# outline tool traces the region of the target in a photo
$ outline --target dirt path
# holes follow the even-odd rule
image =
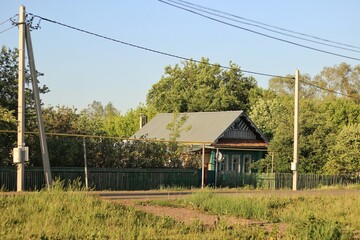
[[[283,224],[278,224],[270,223],[262,221],[254,220],[229,216],[219,216],[207,213],[202,212],[198,210],[191,209],[185,208],[176,208],[154,205],[141,204],[140,206],[137,202],[133,200],[119,200],[115,201],[112,201],[126,206],[134,207],[137,210],[143,211],[157,216],[166,216],[171,218],[177,221],[182,222],[186,224],[191,224],[198,221],[207,226],[212,227],[216,226],[220,220],[230,226],[240,225],[245,226],[257,226],[264,227],[268,231],[272,231],[275,226],[276,225],[280,232],[284,231],[287,225]]]

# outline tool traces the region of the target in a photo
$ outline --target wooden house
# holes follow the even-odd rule
[[[192,143],[198,146],[204,145],[205,149],[205,167],[208,170],[231,171],[242,173],[250,173],[252,163],[263,158],[267,151],[268,141],[246,114],[244,111],[223,111],[219,112],[192,112],[176,114],[172,113],[163,113],[159,114],[146,124],[137,132],[132,137],[139,138],[145,137],[149,139],[159,139],[170,140],[172,132],[169,129],[169,124],[182,124],[178,126],[178,131],[177,141]]]

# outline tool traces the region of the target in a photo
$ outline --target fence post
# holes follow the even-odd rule
[[[87,191],[89,189],[88,182],[88,171],[87,160],[86,145],[85,137],[83,138],[83,142],[84,158],[84,163],[85,179],[85,185]]]

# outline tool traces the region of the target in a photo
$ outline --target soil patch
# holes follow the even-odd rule
[[[271,223],[263,221],[254,220],[229,216],[220,216],[207,213],[197,210],[185,208],[175,208],[163,206],[142,204],[137,204],[137,202],[133,200],[118,200],[113,202],[127,206],[135,208],[137,210],[149,213],[158,216],[166,216],[171,218],[177,221],[182,222],[186,224],[191,224],[198,221],[205,225],[209,227],[214,227],[221,221],[225,223],[230,227],[231,226],[239,225],[246,226],[257,226],[264,227],[267,231],[271,232],[275,226],[279,232],[284,232],[286,228],[286,224],[282,223]]]

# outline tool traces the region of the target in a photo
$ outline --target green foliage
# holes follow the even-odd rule
[[[320,74],[314,77],[314,82],[318,85],[324,88],[330,89],[332,91],[322,91],[317,94],[323,98],[334,99],[339,98],[335,92],[339,92],[357,99],[356,102],[360,104],[360,64],[353,67],[346,63],[342,63],[331,67],[324,67]]]
[[[14,123],[12,124],[16,123],[16,119],[13,114],[13,111],[10,111],[4,108],[0,107],[0,122],[9,123]]]
[[[147,108],[140,106],[135,110],[130,110],[125,116],[121,115],[109,102],[105,107],[99,102],[94,101],[88,108],[78,112],[77,109],[64,106],[48,107],[43,109],[43,117],[45,125],[45,132],[50,133],[75,134],[88,135],[102,135],[106,138],[87,138],[86,141],[88,163],[90,167],[129,167],[133,166],[152,167],[163,167],[169,152],[158,150],[164,148],[161,144],[149,143],[148,144],[142,143],[126,144],[127,150],[119,151],[119,145],[118,141],[107,137],[114,137],[127,135],[127,137],[131,136],[139,127],[139,116],[141,112],[148,114],[152,117],[155,113],[151,108]],[[83,166],[83,138],[53,135],[49,135],[47,138],[51,166],[74,167],[78,167]],[[27,144],[30,145],[30,165],[35,166],[42,166],[41,156],[39,142],[36,135],[30,135],[27,139]],[[133,160],[135,163],[128,163]],[[140,152],[136,154],[137,149]],[[17,135],[13,134],[14,138]]]
[[[120,167],[137,168],[158,168],[165,167],[167,163],[168,155],[168,149],[165,143],[161,143],[140,141],[123,141],[121,142],[117,142],[116,145],[117,155],[118,153]]]
[[[165,67],[165,74],[158,83],[154,84],[147,94],[147,105],[152,106],[159,112],[189,112],[212,111],[238,110],[241,109],[246,111],[249,107],[249,91],[257,87],[256,82],[252,77],[244,77],[241,72],[240,68],[236,64],[230,63],[230,69],[226,71],[222,70],[219,65],[210,65],[208,59],[202,58],[201,62],[197,63],[193,61],[185,61],[182,68],[178,65]]]
[[[281,230],[281,236],[285,239],[351,239],[354,235],[354,230],[360,228],[360,208],[358,204],[359,198],[359,194],[343,194],[339,193],[339,196],[332,196],[324,190],[320,197],[315,197],[314,191],[310,195],[306,194],[298,196],[290,196],[286,194],[268,193],[259,194],[259,196],[249,196],[239,193],[238,195],[226,196],[206,190],[194,194],[188,197],[175,200],[150,201],[150,203],[172,207],[187,208],[194,208],[206,212],[218,215],[222,220],[222,216],[234,216],[243,218],[265,220],[274,223],[280,223],[287,227]],[[277,230],[274,229],[276,235]]]
[[[278,96],[293,95],[294,93],[295,80],[294,76],[290,75],[286,75],[287,78],[281,78],[275,77],[270,79],[269,82],[269,90],[275,92]],[[306,97],[304,98],[313,97],[316,95],[316,88],[313,86],[306,84],[299,84],[299,92],[301,97]],[[301,74],[300,77],[300,83],[312,83],[311,78],[308,74]]]
[[[51,189],[51,191],[55,192],[58,191],[87,191],[86,186],[82,183],[80,178],[79,178],[72,180],[68,179],[68,181],[62,180],[59,178],[55,178],[55,179],[52,184]]]
[[[330,150],[337,142],[336,137],[343,126],[360,122],[360,105],[353,101],[342,98],[335,100],[328,99],[320,100],[317,98],[300,98],[299,147],[299,170],[303,173],[323,173],[325,164],[330,160]],[[270,144],[269,151],[274,153],[275,158],[274,167],[276,172],[290,172],[290,163],[293,158],[293,111],[294,106],[293,97],[289,95],[274,95],[270,92],[264,91],[257,96],[257,100],[253,106],[250,116],[256,124],[270,139]],[[271,169],[271,153],[262,162],[257,165],[263,169]],[[354,150],[356,155],[359,150]]]
[[[253,200],[255,199],[244,197],[227,197],[216,195],[212,192],[208,190],[204,191],[198,192],[189,197],[182,200],[178,200],[179,205],[202,210],[208,212],[212,214],[225,215],[235,216],[243,218],[251,219],[266,220],[274,222],[278,222],[277,212],[279,208],[285,206],[289,201],[285,199],[276,200],[271,198],[264,198]]]
[[[305,74],[300,77],[300,92],[299,155],[299,171],[305,173],[321,173],[325,171],[329,173],[353,173],[357,171],[355,166],[351,171],[345,163],[351,160],[339,160],[339,152],[334,149],[342,148],[342,153],[355,156],[359,155],[359,149],[356,144],[350,144],[348,151],[344,146],[348,136],[352,139],[357,139],[358,137],[351,135],[339,137],[341,130],[346,126],[360,123],[360,108],[359,101],[360,83],[360,65],[353,67],[345,63],[331,67],[325,67],[322,72],[312,80]],[[266,135],[271,140],[269,150],[275,154],[275,172],[289,172],[292,159],[293,137],[293,102],[294,80],[287,78],[274,78],[269,81],[269,90],[259,91],[252,95],[251,102],[251,112],[250,116],[257,125]],[[258,166],[268,170],[271,163],[271,156],[267,156]],[[318,85],[331,91],[321,91],[310,84]],[[338,96],[333,92],[339,92],[351,97]],[[358,161],[356,157],[350,157],[354,162]],[[341,141],[343,147],[339,147]],[[352,150],[353,145],[355,150]]]
[[[250,229],[240,226],[236,226],[231,228],[225,227],[209,228],[199,221],[189,225],[175,221],[168,217],[158,217],[134,210],[112,202],[103,202],[94,196],[88,194],[58,191],[40,192],[36,193],[19,195],[11,197],[0,196],[0,216],[2,220],[0,223],[0,238],[3,239],[140,239],[162,239],[170,237],[174,239],[257,239],[262,236],[265,236],[264,231],[260,229]]]
[[[356,174],[360,172],[360,124],[352,124],[354,125],[343,126],[335,139],[335,144],[331,146],[329,156],[329,160],[324,167],[325,171],[331,174]]]
[[[99,102],[95,101],[89,105],[87,109],[82,110],[79,115],[79,128],[83,130],[85,134],[94,135],[103,135],[115,137],[119,137],[128,138],[132,136],[140,127],[139,122],[140,114],[144,114],[149,120],[154,117],[156,113],[155,109],[151,107],[147,107],[143,105],[139,105],[136,109],[130,109],[123,115],[110,103],[104,106]]]
[[[252,108],[250,115],[250,117],[262,132],[263,131],[270,140],[269,152],[274,152],[275,157],[274,168],[276,172],[285,172],[289,171],[290,162],[292,158],[293,132],[293,121],[292,117],[293,113],[293,102],[291,97],[286,95],[281,97],[265,92],[264,94],[264,98],[260,98]],[[268,155],[266,159],[262,161],[267,163],[261,165],[271,165],[271,155]]]
[[[18,53],[17,49],[9,49],[3,46],[0,52],[0,130],[16,130],[16,122],[15,120],[17,115],[18,107]],[[35,110],[34,106],[33,93],[30,87],[30,76],[27,69],[25,71],[25,117],[27,120],[25,123],[25,127],[27,131],[35,131],[37,127],[35,116]],[[16,135],[12,134],[0,133],[0,165],[8,165],[12,164],[12,158],[11,153],[12,149],[16,144]],[[39,87],[39,91],[43,94],[49,91],[47,87],[44,85]],[[26,140],[29,142],[35,141],[35,137],[31,136]]]
[[[292,226],[288,231],[294,238],[299,239],[352,239],[352,235],[351,231],[343,231],[341,226],[338,222],[328,221],[316,218],[311,214],[306,221],[297,223]],[[301,229],[301,231],[298,230]]]
[[[169,139],[172,141],[176,141],[176,139],[180,137],[182,132],[186,132],[190,130],[191,130],[192,125],[186,126],[184,126],[188,118],[189,117],[185,114],[183,114],[180,118],[180,114],[178,112],[174,112],[173,115],[173,119],[166,127],[166,129],[170,131],[170,134]]]
[[[167,66],[163,77],[148,92],[146,105],[141,104],[122,115],[110,102],[104,106],[96,100],[85,109],[77,113],[77,109],[61,106],[43,108],[43,114],[46,132],[54,133],[96,135],[100,136],[130,138],[139,128],[139,114],[145,114],[149,120],[159,112],[170,112],[244,110],[251,110],[250,117],[270,141],[269,151],[275,154],[275,172],[290,172],[290,163],[293,157],[293,99],[294,81],[290,78],[270,78],[268,90],[258,88],[255,79],[243,76],[239,67],[235,63],[230,63],[230,69],[224,71],[218,64],[210,65],[208,59],[203,58],[201,62],[187,61],[181,65]],[[359,173],[358,126],[360,119],[360,65],[352,67],[348,64],[342,63],[331,67],[326,67],[312,80],[308,74],[301,74],[300,93],[300,149],[299,170],[303,173]],[[197,167],[199,162],[196,154],[183,155],[185,148],[174,143],[165,146],[161,143],[124,143],[106,138],[86,139],[88,151],[89,166],[106,167],[152,167]],[[2,47],[0,55],[0,130],[15,130],[17,110],[18,53],[16,49],[9,49]],[[51,166],[83,166],[82,138],[48,136],[48,144]],[[16,146],[16,135],[11,133],[0,133],[0,165],[12,165],[11,149]],[[28,71],[26,71],[26,130],[37,132],[34,104]],[[26,143],[30,148],[30,165],[39,167],[42,163],[38,135],[26,135]],[[179,119],[174,113],[174,121],[168,125],[173,140],[177,139],[182,131],[186,131],[192,126],[186,126],[186,117]],[[271,170],[271,153],[256,166],[260,170]],[[315,84],[331,91],[321,91],[310,84]],[[49,91],[45,85],[40,87],[41,94]],[[341,96],[333,92],[339,92],[349,97]],[[182,161],[181,157],[185,157],[187,161]]]

